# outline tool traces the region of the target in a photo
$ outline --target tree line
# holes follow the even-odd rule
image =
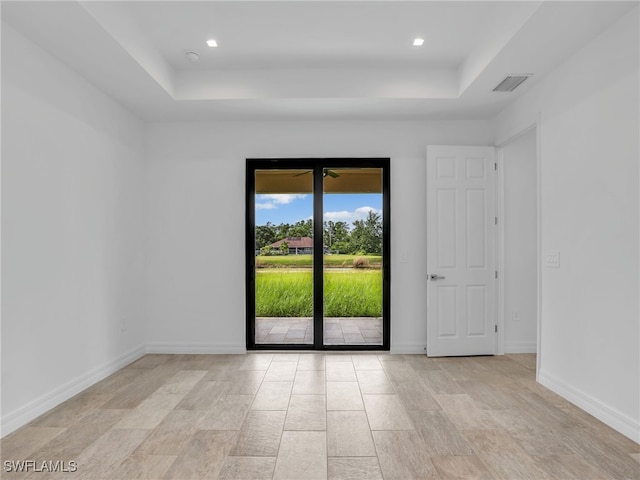
[[[332,253],[382,255],[382,218],[380,214],[370,210],[365,219],[355,221],[350,224],[342,221],[324,221],[323,226],[323,241],[325,245]],[[313,237],[313,224],[312,219],[298,221],[294,224],[283,223],[279,225],[275,225],[270,222],[256,227],[255,237],[256,241],[256,250],[261,250],[265,247],[288,237]]]

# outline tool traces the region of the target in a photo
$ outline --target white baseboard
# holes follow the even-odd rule
[[[640,424],[624,414],[594,398],[581,390],[577,389],[547,372],[541,369],[538,376],[538,382],[595,417],[615,430],[626,436],[637,443],[640,443]]]
[[[504,349],[504,353],[508,354],[511,353],[537,353],[537,347],[536,342],[505,342]]]
[[[426,343],[424,344],[392,344],[390,348],[390,354],[426,354]]]
[[[140,346],[75,378],[58,388],[53,390],[30,402],[26,405],[2,417],[0,424],[1,437],[5,436],[28,423],[44,413],[65,401],[141,357],[145,354],[145,346]]]
[[[155,354],[242,354],[246,353],[246,348],[245,344],[221,344],[193,343],[171,343],[155,342],[147,344],[146,349],[146,353]]]

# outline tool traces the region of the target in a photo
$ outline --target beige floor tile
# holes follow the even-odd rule
[[[171,410],[172,410],[179,404],[183,397],[183,394],[152,394],[137,407],[129,412],[123,419],[113,427],[117,429],[155,429]]]
[[[76,459],[77,463],[77,471],[75,475],[79,478],[111,478],[112,471],[122,463],[126,458],[130,456],[149,434],[149,430],[113,429],[108,431],[97,440],[80,453]]]
[[[35,459],[57,459],[68,462],[72,460],[76,460],[80,453],[109,430],[131,410],[122,410],[108,409],[106,410],[97,410],[84,417],[80,420],[45,444],[39,449],[29,456]],[[5,453],[3,448],[2,455]]]
[[[537,466],[532,457],[528,455],[506,431],[498,430],[469,430],[462,433],[480,459],[502,478],[509,479],[515,478],[522,479],[546,479],[550,477]]]
[[[275,466],[274,480],[327,480],[327,459],[326,436],[325,432],[284,431]]]
[[[289,403],[293,382],[263,382],[260,387],[251,407],[252,410],[287,410]]]
[[[505,453],[515,455],[527,456],[524,451],[510,434],[503,430],[466,430],[461,433],[476,453],[481,454],[498,454]]]
[[[397,395],[363,395],[366,413],[368,418],[371,430],[413,430],[414,426],[406,411],[403,407]]]
[[[504,453],[493,453],[489,454],[479,454],[478,456],[482,461],[486,465],[496,474],[496,478],[504,480],[511,480],[515,479],[522,480],[548,480],[552,478],[529,457],[523,457],[519,455],[511,455]]]
[[[259,370],[266,371],[270,365],[274,355],[265,353],[248,353],[245,360],[239,369],[242,370]]]
[[[532,427],[528,429],[522,429],[508,432],[511,436],[520,446],[524,451],[530,455],[566,455],[574,453],[574,452],[567,443],[565,438],[565,434],[563,430],[537,429]]]
[[[278,451],[283,430],[286,412],[282,411],[250,411],[247,416],[237,439],[237,442],[230,453],[235,456],[276,456]]]
[[[230,383],[222,381],[201,381],[184,396],[175,408],[182,410],[208,410],[212,409],[222,395],[227,394]]]
[[[190,437],[194,433],[205,416],[207,412],[203,411],[181,410],[174,410],[169,412],[162,422],[158,425],[137,449],[135,453],[139,455],[147,456],[152,455],[160,455],[169,456],[174,455],[182,449]]]
[[[327,390],[327,410],[363,410],[364,406],[359,387],[357,382],[327,382],[326,386]]]
[[[66,428],[54,427],[35,427],[27,426],[16,431],[2,439],[0,452],[2,460],[16,460],[14,461],[29,459],[30,454],[38,450],[57,436],[64,432]]]
[[[500,390],[489,385],[478,381],[459,381],[458,384],[474,401],[478,408],[489,410],[503,410],[513,408],[515,403],[513,399],[504,394]]]
[[[571,404],[569,407],[561,409],[566,414],[579,421],[580,425],[583,425],[591,431],[596,436],[611,446],[625,453],[633,453],[640,454],[640,444],[621,434],[586,412]]]
[[[328,480],[383,480],[382,474],[380,468],[377,457],[330,457],[328,460]]]
[[[352,355],[348,354],[334,353],[327,353],[325,357],[325,360],[327,364],[333,362],[351,362],[352,364]]]
[[[403,355],[403,357],[408,364],[418,373],[418,371],[423,370],[441,370],[436,359],[430,358],[425,355],[421,355],[417,354],[415,355]]]
[[[326,394],[326,383],[324,370],[298,370],[294,382],[292,393],[295,394]]]
[[[465,394],[464,390],[456,383],[452,381],[448,375],[443,370],[418,370],[417,374],[422,382],[432,394]]]
[[[395,390],[402,404],[406,410],[439,410],[441,408],[437,401],[433,398],[431,394],[421,382],[395,382],[394,384]]]
[[[124,409],[132,409],[137,407],[151,395],[164,385],[165,382],[179,371],[179,367],[172,365],[161,365],[151,370],[143,369],[137,369],[131,370],[137,373],[127,385],[127,386],[102,406],[101,408]]]
[[[92,480],[151,478],[273,478],[280,454],[278,476],[295,476],[310,468],[322,478],[378,479],[384,471],[386,478],[474,478],[582,480],[640,479],[640,446],[535,382],[532,357],[428,358],[422,355],[291,353],[252,353],[245,355],[149,355],[100,382],[2,440],[2,459],[33,459],[80,463],[74,477]],[[71,475],[3,472],[2,478],[45,480]],[[324,467],[309,467],[320,463],[317,453],[307,453],[303,440],[309,433],[313,443],[322,444]],[[406,428],[413,430],[375,430],[375,428]],[[357,327],[346,319],[346,330]],[[280,410],[255,410],[254,407]]]
[[[439,410],[417,410],[408,412],[416,429],[423,441],[429,455],[434,456],[445,456],[472,455],[473,451],[455,426],[444,412]]]
[[[186,480],[210,478],[216,478],[237,437],[238,432],[224,431],[210,431],[198,430],[192,436],[182,450],[178,452],[178,456],[163,478],[165,479]]]
[[[414,480],[437,479],[437,473],[426,452],[421,439],[415,431],[372,431],[382,473],[385,480]]]
[[[523,354],[507,354],[506,357],[524,366],[535,373],[536,365],[536,353],[525,353]]]
[[[289,406],[286,417],[284,430],[302,430],[311,431],[318,430],[322,431],[326,430],[326,419],[327,415],[326,406],[326,399],[325,395],[291,395]]]
[[[207,412],[204,418],[197,427],[202,430],[240,430],[247,414],[254,399],[254,395],[223,395],[211,411]]]
[[[239,373],[239,365],[215,364],[212,368],[208,370],[203,380],[208,381],[232,381],[235,376]],[[261,373],[258,371],[240,371],[246,373]]]
[[[612,478],[590,464],[578,455],[571,454],[569,455],[557,455],[535,456],[533,458],[539,468],[543,470],[552,478],[557,478],[569,480],[610,480]]]
[[[579,421],[575,419],[560,409],[554,406],[548,401],[536,393],[523,392],[514,394],[512,397],[518,409],[531,414],[539,418],[544,418],[547,428],[568,428],[579,426]]]
[[[300,354],[298,362],[298,371],[317,371],[325,369],[325,356],[322,354],[310,354]]]
[[[381,353],[377,355],[378,359],[384,367],[385,363],[392,362],[405,362],[405,358],[401,355],[394,354],[388,353]]]
[[[331,457],[352,457],[375,456],[376,452],[368,421],[365,412],[361,411],[329,411],[327,414],[327,441],[328,455]]]
[[[377,355],[364,354],[352,355],[352,362],[354,367],[356,371],[383,371],[382,365],[379,360]]]
[[[577,454],[583,457],[589,463],[613,478],[640,478],[640,465],[628,455],[609,445],[606,440],[600,438],[589,429],[577,427],[578,428],[566,429],[564,439],[568,446]]]
[[[534,430],[535,431],[548,430],[548,428],[544,422],[544,417],[537,417],[529,413],[513,408],[515,409],[505,410],[487,411],[487,412],[494,422],[501,428],[510,432]]]
[[[228,385],[226,393],[230,395],[255,395],[258,391],[266,372],[257,370],[248,370],[246,371],[236,371],[234,375],[227,381]]]
[[[127,458],[117,467],[110,474],[112,479],[133,480],[143,479],[150,480],[156,480],[162,478],[176,459],[176,456],[144,455],[133,454]]]
[[[208,373],[206,370],[181,370],[172,377],[158,389],[155,393],[181,394],[185,395],[193,389]]]
[[[140,370],[132,369],[126,367],[123,369],[118,371],[93,385],[83,392],[89,394],[105,394],[110,395],[111,399],[122,393],[126,389],[137,379],[140,377]],[[104,403],[101,408],[104,408]]]
[[[296,353],[283,353],[279,354],[274,354],[272,361],[273,362],[289,362],[287,363],[293,362],[297,364],[297,363],[299,359],[300,355]]]
[[[271,480],[273,476],[276,461],[276,457],[252,457],[230,456],[225,460],[217,480]]]
[[[354,368],[352,362],[328,362],[326,366],[326,380],[329,382],[353,382],[357,381]]]
[[[486,411],[479,409],[468,395],[464,394],[456,394],[450,395],[438,394],[433,396],[443,409],[457,428],[461,430],[474,429],[489,429],[496,428],[497,424],[489,415]]]
[[[467,366],[472,362],[466,362],[466,359],[457,357],[446,357],[438,359],[438,365],[448,376],[453,382],[474,380],[475,373]]]
[[[138,369],[136,368],[145,369],[152,369],[167,362],[171,357],[171,355],[161,354],[146,354],[134,362],[130,364],[127,368]]]
[[[401,382],[411,382],[415,383],[419,382],[419,378],[415,370],[405,361],[401,363],[395,362],[387,362],[383,364],[384,369],[388,377],[392,383]]]
[[[85,391],[64,402],[56,407],[50,410],[29,424],[30,426],[37,427],[56,427],[69,428],[84,417],[97,409],[113,397],[113,393],[94,393],[89,391]]]
[[[264,378],[264,381],[293,382],[294,380],[297,368],[297,362],[293,362],[277,361],[274,360],[269,367]]]
[[[379,370],[367,370],[357,371],[357,377],[360,388],[362,394],[391,394],[395,393],[394,387],[389,380],[384,371],[381,369]]]
[[[431,457],[431,460],[436,469],[441,480],[492,480],[496,478],[489,468],[483,464],[481,460],[474,455],[467,455],[463,456],[439,456]]]

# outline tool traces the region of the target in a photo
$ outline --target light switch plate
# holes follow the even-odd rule
[[[545,256],[545,266],[549,268],[559,268],[560,264],[560,252],[558,251],[547,251],[547,252]]]

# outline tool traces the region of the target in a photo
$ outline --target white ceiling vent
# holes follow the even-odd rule
[[[522,74],[520,75],[509,75],[496,86],[493,90],[495,92],[511,92],[524,82],[528,78],[533,74]]]

